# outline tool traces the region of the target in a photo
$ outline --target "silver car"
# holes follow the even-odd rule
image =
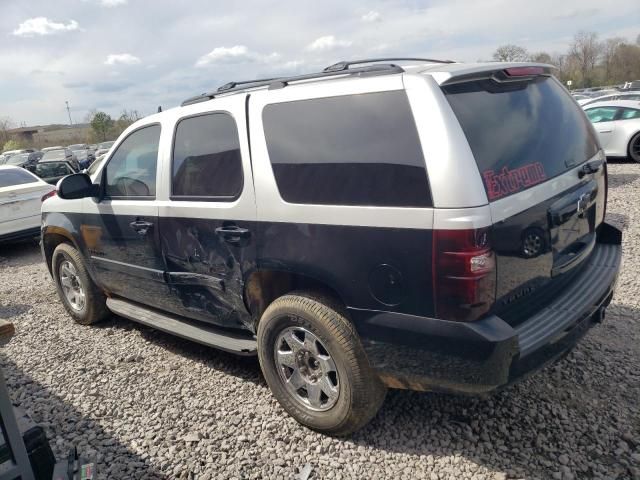
[[[622,100],[606,101],[594,103],[584,107],[586,114],[595,127],[602,147],[608,157],[629,157],[635,161],[640,163],[640,101]]]
[[[640,91],[635,92],[620,92],[609,94],[603,96],[597,97],[587,101],[586,103],[581,103],[584,108],[588,105],[604,101],[623,100],[635,100],[640,101]]]

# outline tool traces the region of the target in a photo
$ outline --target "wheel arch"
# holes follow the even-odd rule
[[[256,330],[260,318],[268,306],[276,299],[290,292],[297,291],[312,292],[331,297],[346,307],[344,300],[337,290],[328,283],[312,276],[299,273],[275,269],[258,269],[250,273],[245,282],[244,291],[245,304],[252,317],[254,326]]]
[[[638,136],[640,136],[640,130],[638,130],[630,135],[626,150],[627,156],[632,160],[634,160],[632,156],[631,155],[631,148],[633,140]]]

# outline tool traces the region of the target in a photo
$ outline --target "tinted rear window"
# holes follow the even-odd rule
[[[243,184],[243,175],[238,134],[234,119],[226,113],[214,113],[182,119],[177,125],[174,144],[172,192],[174,196],[179,196],[231,200],[238,197],[241,192]]]
[[[595,155],[598,148],[592,129],[585,115],[559,83],[552,78],[541,76],[532,81],[507,84],[501,84],[490,79],[445,86],[443,90],[465,133],[483,178],[489,199],[494,200],[523,190],[560,174]]]
[[[0,172],[0,188],[37,182],[38,180],[29,174],[25,171],[21,169],[2,169]]]
[[[262,115],[268,150],[278,188],[283,199],[291,203],[339,205],[425,207],[432,206],[423,157],[413,117],[404,90],[305,100],[267,105]]]

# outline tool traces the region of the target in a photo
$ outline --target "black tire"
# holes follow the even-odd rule
[[[628,157],[636,162],[640,163],[640,132],[637,132],[632,138],[629,143],[628,148]]]
[[[59,297],[70,316],[78,323],[84,325],[88,325],[96,323],[106,318],[109,314],[106,304],[106,296],[94,283],[88,273],[81,256],[73,246],[63,243],[56,247],[52,256],[52,269],[53,277]],[[62,286],[61,275],[61,268],[65,262],[70,262],[73,266],[77,275],[77,282],[82,288],[84,295],[84,302],[81,308],[75,308],[67,297]]]
[[[350,434],[367,424],[375,415],[383,403],[387,390],[371,368],[354,327],[347,319],[343,308],[331,298],[307,292],[293,292],[277,299],[266,309],[259,323],[257,335],[259,360],[265,378],[273,394],[286,411],[301,424],[326,434],[341,436]],[[276,343],[282,333],[288,329],[299,327],[312,333],[320,342],[322,347],[335,363],[339,387],[335,404],[325,411],[315,411],[302,403],[298,397],[287,389],[276,360]]]

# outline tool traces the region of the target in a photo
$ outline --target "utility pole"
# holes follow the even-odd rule
[[[70,125],[72,126],[73,124],[70,112],[69,102],[67,101],[65,101],[66,107],[68,113]]]

